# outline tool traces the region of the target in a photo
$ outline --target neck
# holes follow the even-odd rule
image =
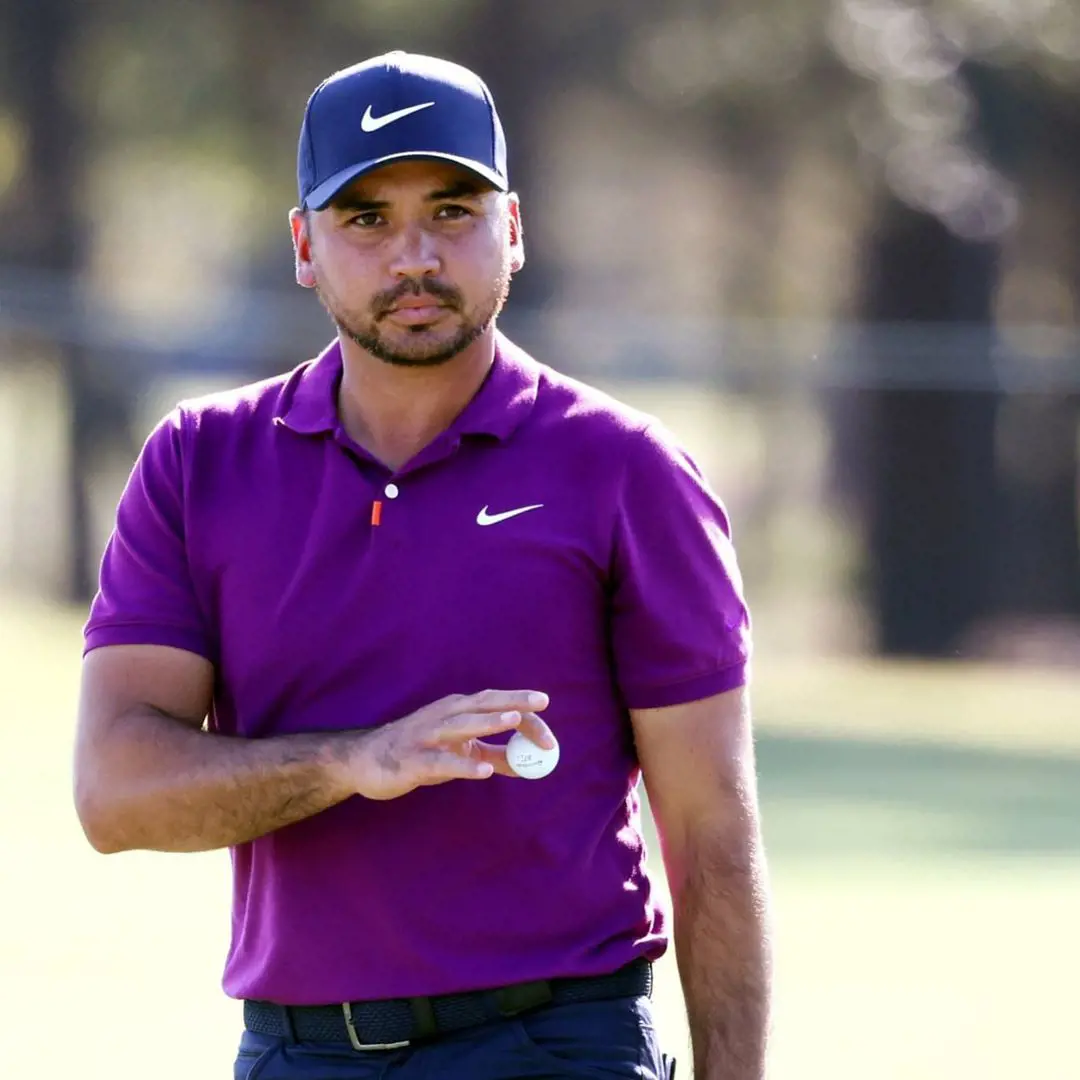
[[[431,367],[413,367],[393,365],[373,357],[348,337],[339,334],[343,363],[343,375],[338,397],[338,408],[345,431],[353,440],[393,471],[410,460],[451,424],[479,389],[494,360],[495,346],[494,328],[489,328],[480,338],[448,362]]]

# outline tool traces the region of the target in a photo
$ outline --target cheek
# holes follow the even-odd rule
[[[325,284],[337,292],[347,295],[374,291],[373,281],[377,284],[379,279],[378,264],[368,253],[359,250],[353,245],[337,243],[318,246],[312,252],[313,262],[320,284]]]
[[[476,293],[487,293],[493,281],[503,273],[510,260],[510,245],[501,237],[485,234],[478,236],[470,237],[466,243],[457,246],[448,254],[445,264],[447,276],[461,288]]]

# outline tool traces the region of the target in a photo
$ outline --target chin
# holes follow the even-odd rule
[[[387,352],[400,357],[402,361],[419,364],[438,363],[444,358],[449,359],[460,350],[459,338],[455,336],[445,337],[421,333],[407,335],[403,339],[385,342]]]
[[[380,334],[367,334],[352,330],[345,323],[338,321],[337,326],[370,354],[386,363],[401,367],[436,367],[447,363],[455,358],[482,336],[490,322],[467,326],[463,323],[452,327],[434,326],[430,325],[408,329],[383,327]]]
[[[444,365],[454,359],[457,354],[449,354],[444,353],[411,355],[399,353],[385,354],[381,357],[385,362],[398,367],[421,368],[432,368]]]
[[[375,355],[387,362],[397,366],[416,367],[434,367],[447,363],[459,355],[465,346],[456,339],[452,338],[444,341],[426,341],[422,345],[417,341],[383,342],[380,351],[372,350]]]

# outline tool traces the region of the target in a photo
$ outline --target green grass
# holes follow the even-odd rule
[[[1068,676],[991,668],[762,660],[757,669],[755,700],[764,818],[774,886],[778,952],[773,1080],[996,1080],[1072,1078],[1078,1068],[1071,1024],[1080,951],[1075,912],[1080,908],[1080,681]],[[5,874],[3,935],[0,939],[0,1007],[10,1029],[0,1044],[0,1076],[65,1076],[115,1080],[151,1075],[164,1080],[228,1075],[239,1028],[239,1008],[221,995],[218,980],[228,936],[229,867],[224,855],[98,857],[84,843],[71,807],[69,766],[80,640],[80,615],[0,598],[0,652],[7,695],[5,752],[0,760],[0,850]],[[669,959],[660,970],[660,1024],[669,1046],[687,1060],[677,976]]]

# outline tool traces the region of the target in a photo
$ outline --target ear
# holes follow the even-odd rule
[[[511,251],[511,272],[517,272],[524,266],[525,260],[523,229],[519,197],[514,193],[509,194],[509,236]]]
[[[317,284],[312,255],[312,244],[310,232],[311,220],[310,214],[298,208],[294,208],[289,215],[295,258],[295,276],[298,284],[306,288],[314,288]]]

